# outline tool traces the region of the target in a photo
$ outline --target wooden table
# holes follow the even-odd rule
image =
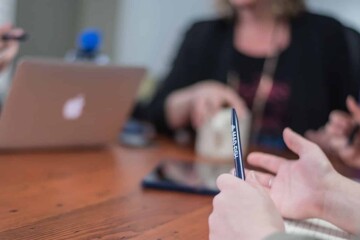
[[[207,239],[208,235],[207,218],[212,209],[212,198],[208,196],[203,196],[151,190],[143,190],[140,185],[142,178],[155,167],[161,159],[177,157],[183,159],[191,159],[195,156],[191,150],[178,148],[168,143],[162,143],[160,146],[142,150],[124,148],[119,146],[114,146],[98,151],[33,153],[5,155],[0,155],[0,239],[48,239],[196,239]]]
[[[212,209],[212,197],[151,190],[143,190],[140,185],[142,178],[156,166],[159,161],[165,158],[194,159],[194,155],[191,150],[178,148],[168,142],[163,142],[157,146],[143,150],[123,148],[115,145],[99,151],[55,152],[16,154],[0,155],[0,239],[48,239],[157,239],[208,239],[207,219]]]

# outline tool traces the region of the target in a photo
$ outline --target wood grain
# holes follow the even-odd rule
[[[154,239],[158,236],[162,239],[192,239],[195,235],[205,239],[208,235],[207,218],[211,210],[212,197],[151,190],[143,190],[140,185],[142,178],[156,166],[159,161],[165,158],[175,158],[189,160],[195,158],[191,149],[180,149],[168,143],[162,143],[159,145],[145,150],[129,149],[118,146],[114,146],[98,151],[33,153],[21,154],[9,154],[0,156],[0,215],[0,239],[150,239]],[[189,219],[197,219],[193,224],[189,224]]]
[[[191,149],[177,147],[167,141],[161,141],[156,146],[146,149],[130,149],[115,145],[101,150],[54,152],[37,152],[0,155],[0,239],[47,239],[51,240],[68,239],[167,239],[208,239],[208,227],[207,220],[212,208],[212,197],[170,192],[141,189],[141,183],[143,177],[149,172],[163,159],[181,159],[191,161],[196,157]],[[351,175],[360,173],[340,166],[342,173]]]

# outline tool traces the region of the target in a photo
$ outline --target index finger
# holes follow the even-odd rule
[[[223,174],[218,177],[216,182],[218,187],[220,191],[222,191],[226,189],[232,189],[237,187],[244,181],[230,174]]]
[[[286,159],[269,154],[261,153],[251,153],[248,157],[248,163],[256,167],[259,167],[272,173],[275,174],[279,171],[280,166],[285,162],[287,161]]]

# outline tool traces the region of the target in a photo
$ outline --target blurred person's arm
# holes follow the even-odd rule
[[[166,115],[166,119],[170,127],[174,129],[177,129],[185,127],[191,123],[191,126],[195,129],[202,126],[206,121],[208,119],[212,117],[224,107],[231,107],[236,109],[240,117],[244,116],[248,111],[246,105],[239,95],[231,88],[225,84],[214,81],[204,81],[172,93],[166,100],[165,109]]]
[[[21,29],[17,28],[12,28],[14,27],[10,24],[5,24],[1,26],[0,27],[0,73],[6,69],[7,67],[13,60],[17,54],[19,50],[19,42],[15,40],[10,40],[4,41],[1,36],[7,35],[15,37],[20,36],[25,32]],[[0,112],[2,109],[2,103],[0,100]]]
[[[200,44],[197,38],[196,39],[199,26],[193,25],[186,33],[185,37],[181,45],[168,75],[160,85],[157,92],[146,110],[148,120],[154,124],[159,131],[166,132],[172,132],[167,122],[165,114],[165,102],[168,96],[173,92],[193,84],[197,81],[197,64],[199,61],[199,50]]]
[[[227,79],[211,79],[217,75],[211,71],[220,56],[217,52],[221,49],[223,37],[227,30],[226,26],[222,20],[215,20],[213,21],[207,21],[194,24],[187,33],[173,64],[173,66],[168,76],[162,83],[151,103],[149,105],[147,111],[148,120],[155,124],[158,130],[165,132],[173,132],[174,130],[199,126],[207,117],[212,115],[223,106],[235,107],[239,111],[244,108],[242,101],[236,92],[228,87],[223,82]]]
[[[272,174],[256,173],[257,177],[263,186],[267,188],[276,205],[283,217],[295,219],[320,218],[332,223],[340,228],[353,234],[360,234],[360,201],[360,184],[346,178],[336,172],[325,155],[318,146],[290,130],[286,129],[284,132],[284,140],[288,147],[299,156],[298,160],[294,161],[267,154],[257,153],[252,154],[247,158],[250,164],[264,169]]]

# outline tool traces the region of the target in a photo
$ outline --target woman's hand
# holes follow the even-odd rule
[[[18,52],[19,48],[19,44],[18,41],[10,40],[5,41],[1,39],[1,36],[5,35],[5,34],[17,37],[17,36],[21,36],[24,32],[22,29],[16,28],[14,29],[11,24],[5,24],[1,26],[0,27],[0,71],[3,71],[9,64],[14,58]]]
[[[245,103],[233,89],[221,83],[214,81],[204,81],[177,91],[173,93],[167,98],[165,106],[167,120],[169,125],[174,129],[185,127],[190,123],[195,128],[202,126],[209,118],[218,112],[221,108],[226,106],[235,108],[240,116],[244,114],[248,111]]]

